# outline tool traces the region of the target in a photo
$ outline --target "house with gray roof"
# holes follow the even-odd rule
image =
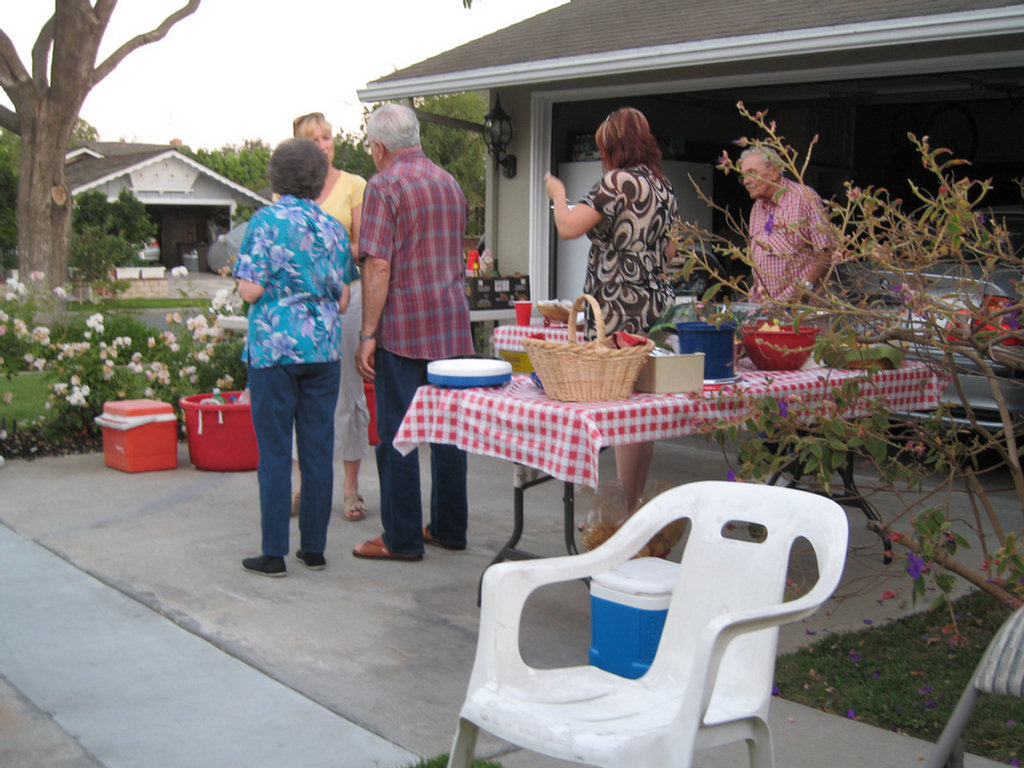
[[[510,179],[493,168],[488,177],[487,237],[503,271],[529,271],[535,298],[572,298],[565,282],[568,260],[555,236],[543,185],[543,173],[569,171],[598,124],[612,109],[629,104],[645,112],[669,159],[705,169],[715,201],[744,216],[750,203],[740,186],[713,169],[716,160],[739,137],[753,134],[754,127],[737,113],[739,100],[752,110],[767,109],[790,144],[803,153],[815,135],[819,137],[805,178],[827,196],[841,193],[845,181],[886,186],[900,195],[919,171],[905,134],[927,135],[971,162],[971,174],[995,179],[990,204],[1021,204],[1020,190],[1013,180],[1024,176],[1024,3],[995,0],[860,0],[853,2],[810,0],[630,0],[572,0],[563,5],[370,82],[358,95],[366,103],[469,90],[487,90],[512,118],[513,134],[508,151],[518,157],[518,173]],[[725,224],[716,214],[709,225],[718,231]]]
[[[179,151],[175,145],[143,144],[120,142],[90,142],[67,152],[65,174],[73,196],[92,190],[98,190],[114,201],[125,187],[141,202],[158,227],[159,264],[169,268],[183,264],[187,254],[195,251],[199,269],[206,272],[205,256],[208,246],[217,241],[218,235],[230,229],[233,216],[239,207],[255,208],[267,205],[269,200],[217,173]]]

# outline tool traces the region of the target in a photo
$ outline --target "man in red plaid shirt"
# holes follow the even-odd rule
[[[432,483],[430,523],[423,527],[417,450],[403,457],[393,446],[393,439],[419,386],[426,384],[429,361],[474,354],[465,292],[463,242],[469,208],[458,182],[447,172],[429,160],[420,147],[419,123],[413,110],[401,104],[389,104],[377,109],[367,122],[367,137],[378,173],[369,180],[364,194],[359,244],[360,257],[364,259],[362,323],[355,365],[364,379],[375,382],[378,431],[381,441],[376,450],[381,497],[382,535],[355,547],[353,555],[367,559],[422,560],[425,542],[449,549],[465,549],[468,513],[466,453],[455,446],[431,444]]]
[[[743,175],[741,181],[754,202],[749,219],[749,247],[753,268],[753,285],[749,296],[755,301],[768,300],[783,301],[811,295],[831,264],[833,241],[820,197],[813,189],[782,176],[782,162],[774,151],[765,147],[750,147],[741,154],[739,165]]]

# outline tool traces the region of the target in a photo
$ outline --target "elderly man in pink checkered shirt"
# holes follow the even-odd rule
[[[775,152],[765,147],[750,147],[741,154],[739,165],[743,176],[741,181],[754,202],[749,219],[749,246],[753,269],[753,284],[750,294],[751,299],[757,301],[771,300],[783,301],[810,297],[833,260],[833,240],[820,197],[813,189],[782,176],[782,162]]]
[[[466,452],[453,445],[431,444],[431,481],[430,522],[424,527],[420,488],[420,468],[416,450],[404,457],[393,447],[393,440],[418,387],[427,383],[427,367],[430,361],[474,354],[468,305],[465,294],[463,241],[468,213],[467,201],[455,177],[432,162],[421,149],[418,118],[410,107],[393,103],[378,107],[367,121],[367,139],[378,172],[366,183],[359,243],[360,256],[364,259],[362,321],[356,358],[357,370],[365,380],[375,381],[377,427],[381,441],[376,450],[381,496],[382,535],[354,547],[355,557],[382,560],[417,561],[423,558],[424,543],[454,550],[465,549],[468,517]]]

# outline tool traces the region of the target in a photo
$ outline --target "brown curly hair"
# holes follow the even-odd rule
[[[661,151],[645,117],[641,111],[631,107],[623,107],[611,113],[598,127],[595,138],[607,170],[645,165],[659,178],[664,179]]]

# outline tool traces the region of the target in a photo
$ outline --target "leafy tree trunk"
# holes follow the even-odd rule
[[[41,29],[31,53],[31,73],[21,61],[8,35],[0,28],[0,85],[11,99],[14,111],[0,105],[0,126],[18,134],[22,140],[18,197],[19,263],[23,271],[42,271],[50,285],[62,285],[67,279],[66,269],[70,251],[72,201],[64,174],[64,156],[82,104],[92,88],[118,66],[127,55],[141,46],[161,40],[173,25],[197,10],[201,0],[189,0],[155,29],[132,38],[118,48],[103,62],[96,65],[97,52],[118,0],[54,0],[55,11]]]

